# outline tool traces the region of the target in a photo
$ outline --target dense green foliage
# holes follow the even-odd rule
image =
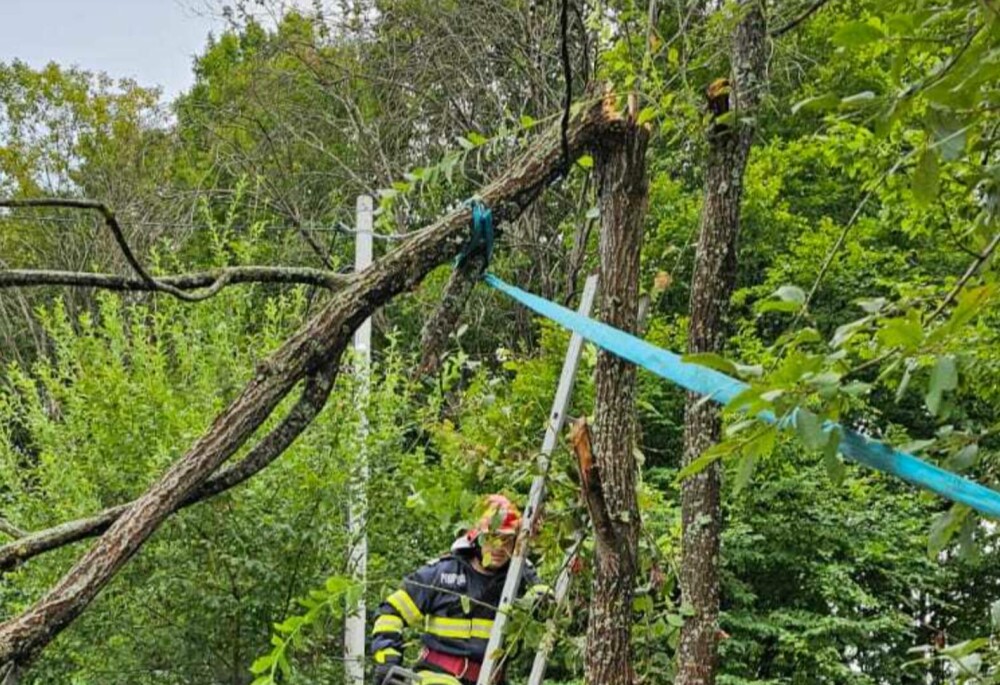
[[[1000,562],[994,524],[893,479],[841,462],[817,427],[831,417],[994,486],[1000,476],[996,415],[1000,406],[1000,318],[992,249],[1000,227],[1000,13],[994,1],[830,3],[773,41],[758,137],[747,171],[738,279],[725,358],[700,358],[752,382],[743,409],[803,410],[791,435],[728,414],[726,440],[706,457],[726,463],[722,683],[1000,683],[1000,655],[992,639],[1000,621]],[[115,206],[143,258],[165,274],[235,264],[351,265],[353,240],[329,228],[352,221],[356,194],[379,194],[378,230],[406,233],[466,196],[514,157],[523,142],[557,118],[562,91],[555,6],[517,0],[317,2],[317,11],[258,23],[241,4],[231,11],[232,30],[210,40],[195,65],[196,84],[174,103],[159,103],[153,91],[54,65],[37,72],[17,63],[0,66],[0,194],[90,196]],[[257,675],[288,683],[340,683],[343,599],[362,590],[370,607],[412,567],[445,550],[480,492],[526,495],[568,335],[481,288],[474,292],[439,377],[414,380],[421,323],[437,302],[449,269],[443,268],[377,315],[372,391],[363,404],[353,374],[342,374],[326,409],[287,453],[252,481],[174,516],[25,677],[29,683],[251,683]],[[255,285],[230,287],[202,303],[57,288],[0,290],[0,516],[26,530],[42,529],[133,498],[192,444],[266,356],[328,297],[322,290]],[[733,7],[661,6],[654,28],[646,1],[577,4],[571,41],[577,93],[589,77],[639,92],[640,119],[653,127],[641,290],[650,298],[645,338],[669,349],[682,350],[702,185],[706,84],[725,73]],[[684,395],[659,379],[640,373],[642,572],[637,580],[635,658],[643,682],[668,682],[683,614],[676,583],[680,523],[677,501]],[[570,303],[595,260],[593,159],[585,158],[500,240],[494,269],[520,286]],[[0,268],[126,269],[102,225],[75,212],[0,214]],[[575,530],[585,524],[570,457],[563,446],[554,457],[551,500],[536,555],[542,574],[554,577]],[[348,478],[358,461],[360,411],[368,416],[370,584],[358,589],[346,580]],[[81,551],[81,543],[38,557],[0,579],[0,620],[14,615],[40,596]],[[586,562],[558,619],[561,630],[550,674],[566,683],[581,678],[588,584]],[[587,350],[571,415],[591,413],[594,352]],[[767,8],[774,28],[800,15],[811,3],[778,2]],[[534,645],[541,625],[519,614],[514,631]]]

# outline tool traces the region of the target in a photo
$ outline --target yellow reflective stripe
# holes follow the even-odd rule
[[[401,632],[403,628],[403,619],[399,617],[391,615],[381,615],[376,620],[371,634],[375,634],[391,632],[396,633]]]
[[[494,621],[491,619],[472,619],[471,626],[471,637],[485,639],[489,639],[493,627]]]
[[[456,678],[445,674],[436,673],[431,671],[421,671],[417,673],[420,677],[420,685],[461,685],[460,681]]]
[[[458,619],[435,616],[430,616],[427,620],[425,631],[436,636],[458,639],[467,639],[471,637],[472,629],[472,622],[467,619]]]
[[[474,638],[489,639],[494,622],[492,619],[469,619],[434,616],[428,616],[425,629],[429,633],[442,637],[462,639]]]
[[[378,664],[382,664],[386,663],[386,658],[392,656],[401,657],[402,655],[398,650],[391,648],[387,648],[375,652],[373,656],[374,661]]]
[[[401,589],[395,592],[386,599],[402,616],[408,625],[414,626],[420,623],[423,619],[423,615],[407,592]]]

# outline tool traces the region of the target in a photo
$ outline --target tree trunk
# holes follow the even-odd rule
[[[235,400],[215,420],[205,435],[130,507],[46,595],[24,613],[0,625],[0,665],[12,662],[24,663],[70,624],[88,605],[157,528],[186,499],[255,432],[299,380],[327,364],[336,364],[352,333],[373,311],[400,293],[415,287],[431,269],[455,255],[467,240],[471,209],[463,206],[419,232],[370,267],[352,278],[349,284],[258,368],[257,374]],[[540,136],[535,145],[508,170],[479,192],[499,220],[514,220],[558,174],[563,159],[557,127]],[[571,153],[575,157],[621,127],[621,119],[605,101],[581,110],[568,131]]]
[[[610,353],[601,350],[597,361],[594,457],[594,486],[585,493],[595,530],[595,567],[587,636],[586,683],[597,685],[632,685],[634,678],[631,662],[632,601],[637,565],[637,547],[640,524],[636,490],[637,468],[633,451],[635,436],[635,366]],[[634,124],[595,150],[602,224],[600,243],[601,320],[624,331],[635,332],[637,314],[639,259],[648,185],[644,166],[649,130]]]
[[[734,31],[732,54],[733,115],[729,123],[713,122],[710,132],[705,191],[690,302],[688,352],[721,352],[725,338],[724,321],[735,282],[737,245],[744,172],[755,128],[753,121],[764,77],[766,25],[760,0],[742,0],[740,10],[746,12]],[[683,600],[693,612],[682,628],[678,652],[678,685],[712,685],[715,681],[718,650],[720,511],[720,471],[717,463],[686,479],[682,486],[682,558],[680,576]],[[686,407],[683,464],[689,464],[719,439],[720,419],[717,407],[689,394]],[[719,113],[718,93],[710,93],[714,112]]]

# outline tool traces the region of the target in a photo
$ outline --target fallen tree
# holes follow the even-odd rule
[[[393,297],[416,286],[432,269],[456,255],[466,241],[471,211],[464,205],[418,232],[363,272],[352,277],[315,316],[258,367],[256,375],[233,402],[217,416],[206,433],[157,482],[119,514],[104,534],[40,600],[20,615],[0,625],[0,664],[25,664],[86,609],[88,605],[167,517],[188,501],[220,466],[234,454],[304,377],[333,382],[340,357],[358,325]],[[544,133],[520,159],[480,192],[479,198],[493,209],[498,222],[513,221],[564,168],[564,164],[584,152],[623,123],[608,97],[601,97],[578,106],[561,140],[559,126]]]

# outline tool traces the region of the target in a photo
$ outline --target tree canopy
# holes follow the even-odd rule
[[[374,360],[368,384],[332,337],[300,340],[295,377],[221,468],[239,467],[265,437],[290,425],[288,442],[240,479],[169,516],[88,607],[19,675],[22,683],[343,683],[343,608],[359,596],[371,608],[411,569],[447,549],[482,492],[527,497],[569,333],[482,286],[459,288],[448,260],[464,239],[463,200],[493,192],[504,224],[490,269],[524,289],[575,307],[586,275],[606,268],[607,190],[600,101],[649,137],[640,161],[648,183],[634,283],[640,336],[682,354],[699,319],[692,296],[712,190],[735,182],[738,235],[717,345],[689,358],[743,379],[752,389],[722,414],[719,441],[685,460],[686,393],[640,369],[635,380],[636,528],[629,659],[636,683],[674,682],[683,628],[699,611],[683,592],[682,488],[715,469],[720,474],[717,647],[719,684],[1000,683],[1000,568],[995,520],[840,458],[822,422],[838,422],[994,488],[1000,478],[1000,298],[994,263],[1000,228],[1000,7],[991,0],[888,0],[736,2],[570,1],[564,40],[558,2],[365,0],[316,2],[299,10],[268,2],[223,6],[229,29],[206,39],[190,90],[165,103],[155,89],[58,64],[0,63],[0,198],[0,241],[0,623],[12,620],[37,603],[123,510],[184,456],[270,367],[292,336],[328,311],[344,313],[334,332],[358,324],[367,280],[352,277],[356,196],[375,197],[376,265],[421,263],[420,276],[369,281],[394,296],[374,313]],[[553,457],[544,521],[531,550],[541,575],[554,580],[578,531],[586,532],[567,604],[546,614],[559,625],[547,681],[583,683],[597,550],[572,446],[562,440]],[[364,452],[369,469],[368,582],[353,583],[347,561],[350,482]],[[511,682],[522,682],[545,624],[523,606],[512,615]],[[586,346],[569,416],[599,416],[605,364]],[[91,199],[108,208],[153,284],[135,273],[101,212],[23,205],[42,198]],[[749,87],[738,44],[752,12],[762,12],[763,73]],[[724,136],[747,131],[745,167],[716,182],[711,161]],[[563,167],[559,133],[567,87],[572,96],[572,164]],[[110,517],[36,549],[25,541],[102,513]],[[792,432],[746,418],[761,409],[783,416],[799,409]],[[164,291],[163,283],[212,296],[188,303]],[[458,321],[429,325],[449,302]],[[86,274],[132,280],[117,288]],[[439,364],[421,357],[431,343]]]

